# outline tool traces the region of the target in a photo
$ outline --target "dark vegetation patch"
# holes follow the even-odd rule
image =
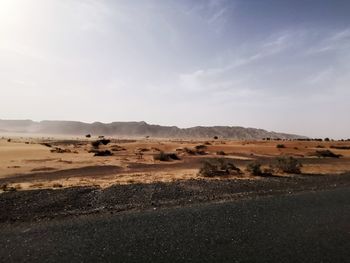
[[[10,186],[7,184],[1,184],[0,187],[1,190],[5,192],[17,191],[18,190],[14,187]]]
[[[251,175],[256,176],[265,176],[265,177],[269,176],[273,176],[274,171],[272,167],[268,168],[262,169],[262,165],[260,162],[256,161],[255,161],[247,164],[246,169]]]
[[[196,155],[196,151],[192,149],[186,147],[183,149],[187,154],[192,155]]]
[[[195,146],[195,149],[198,150],[206,150],[207,148],[207,146],[205,145],[199,145]]]
[[[252,175],[256,176],[260,176],[262,175],[261,164],[258,162],[252,162],[248,164],[246,168],[248,172]]]
[[[240,169],[234,165],[234,163],[230,160],[223,158],[216,158],[212,159],[209,159],[204,161],[199,171],[199,175],[201,176],[208,177],[225,176],[234,175],[239,175],[242,173]]]
[[[227,154],[223,151],[217,151],[216,154],[218,155],[222,155],[223,156]]]
[[[293,157],[277,157],[275,162],[273,166],[272,167],[276,169],[279,172],[295,174],[300,174],[302,165],[300,161]]]
[[[190,155],[206,155],[205,149],[208,148],[204,145],[201,145],[197,146],[193,149],[185,147],[183,150],[184,150],[184,152]]]
[[[177,155],[176,153],[166,153],[162,151],[158,153],[153,156],[154,160],[163,161],[169,161],[176,160],[180,160],[180,159]]]
[[[321,158],[321,157],[326,158],[339,158],[343,155],[333,153],[332,151],[328,150],[319,150],[317,151],[316,151],[314,155]]]
[[[282,149],[280,148],[285,148],[287,147],[283,144],[277,144],[276,147],[277,148]]]
[[[91,145],[95,148],[97,148],[101,145],[106,145],[110,143],[111,141],[111,140],[103,138],[102,139],[91,142]]]

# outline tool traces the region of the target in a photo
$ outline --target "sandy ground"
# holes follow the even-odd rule
[[[180,140],[158,140],[152,139],[132,140],[112,138],[109,144],[100,146],[98,150],[110,150],[114,156],[94,156],[94,153],[88,152],[93,148],[90,143],[98,138],[56,137],[31,137],[5,136],[0,139],[0,186],[5,184],[18,190],[82,186],[93,186],[108,187],[114,184],[125,184],[163,182],[172,182],[180,180],[198,179],[198,170],[203,159],[221,157],[230,158],[244,171],[247,164],[253,160],[258,160],[266,165],[277,156],[293,156],[300,159],[303,164],[302,173],[309,174],[339,174],[350,171],[350,150],[329,148],[333,146],[350,146],[350,142],[312,142],[290,141],[232,141],[224,140],[202,141]],[[160,151],[177,153],[181,160],[164,162],[154,160],[153,156]],[[337,154],[341,154],[342,158],[320,158],[312,156],[316,151],[328,149]],[[186,148],[193,149],[199,145],[205,145],[205,155],[191,155],[182,149]],[[245,174],[231,178],[238,179],[252,179],[261,180],[243,172]],[[67,152],[61,153],[50,151],[59,148]],[[277,148],[276,144],[283,144],[286,148]],[[223,151],[225,156],[216,155],[218,151]],[[43,144],[48,144],[52,147]]]

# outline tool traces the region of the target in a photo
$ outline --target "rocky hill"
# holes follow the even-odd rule
[[[0,120],[0,132],[10,132],[67,135],[84,135],[86,134],[112,136],[135,137],[145,137],[147,136],[159,138],[177,138],[200,139],[212,138],[217,135],[219,138],[236,139],[251,139],[274,138],[289,139],[306,138],[306,137],[297,135],[282,133],[272,132],[261,129],[240,127],[236,126],[232,127],[228,126],[213,126],[209,127],[199,126],[188,128],[179,128],[175,126],[166,126],[154,125],[143,122],[123,122],[101,123],[102,122],[87,123],[72,121],[45,121],[37,122],[29,120]]]

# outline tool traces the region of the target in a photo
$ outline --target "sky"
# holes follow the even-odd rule
[[[88,122],[139,121],[163,125],[176,125],[181,127],[222,125],[252,127],[317,137],[350,138],[350,1],[332,0],[325,1],[319,0],[158,0],[0,0],[0,119],[67,120],[75,120]]]

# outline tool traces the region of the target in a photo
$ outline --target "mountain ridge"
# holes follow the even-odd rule
[[[6,120],[0,119],[0,131],[5,132],[33,133],[44,134],[80,135],[90,134],[95,135],[134,137],[145,137],[147,136],[159,138],[177,138],[206,139],[216,137],[228,139],[259,139],[268,138],[293,139],[308,138],[305,136],[269,131],[257,128],[247,128],[239,126],[196,126],[188,128],[180,128],[176,126],[165,126],[154,124],[149,124],[144,121],[115,122],[107,123],[98,122],[88,123],[77,121],[68,121],[46,120],[38,122],[30,120]]]

